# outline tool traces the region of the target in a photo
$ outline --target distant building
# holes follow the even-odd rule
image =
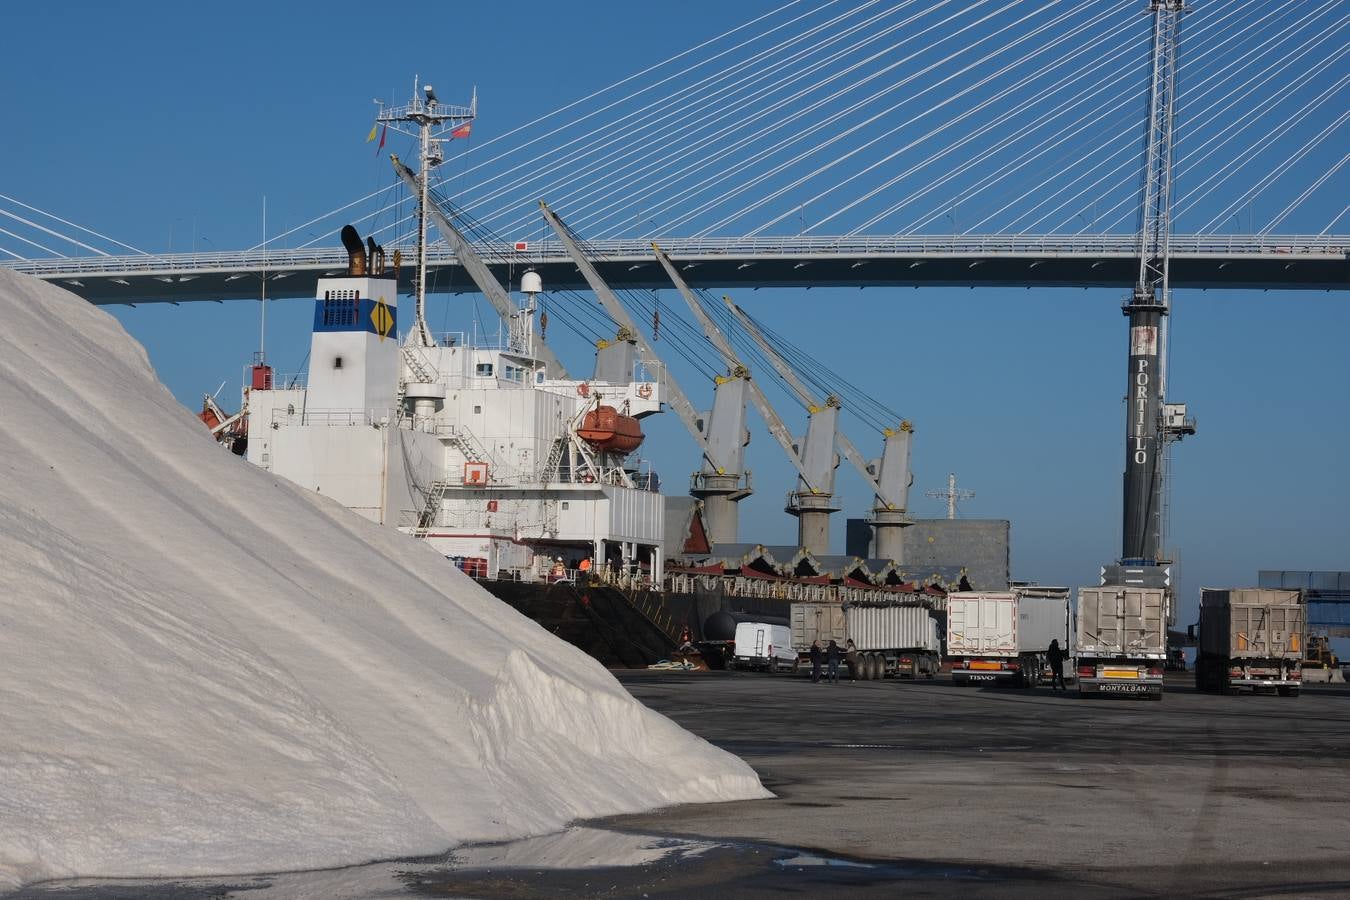
[[[1010,521],[985,519],[943,519],[919,519],[911,526],[904,529],[905,569],[913,572],[926,567],[957,567],[965,569],[972,588],[980,590],[1006,590],[1010,580]],[[871,529],[863,519],[848,519],[846,523],[846,553],[865,558],[870,557]]]

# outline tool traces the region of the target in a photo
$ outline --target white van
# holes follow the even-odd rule
[[[742,622],[736,628],[732,664],[735,668],[775,670],[792,669],[798,656],[791,646],[790,630],[788,626],[753,622]]]

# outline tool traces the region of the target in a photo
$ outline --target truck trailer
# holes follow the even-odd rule
[[[947,655],[952,659],[953,684],[990,684],[1032,687],[1040,681],[1050,640],[1066,641],[1067,591],[1031,588],[1000,592],[959,592],[948,595]]]
[[[1115,585],[1079,588],[1075,634],[1076,672],[1080,696],[1115,695],[1161,700],[1167,652],[1166,635],[1171,598],[1168,589]]]
[[[817,603],[794,603],[790,610],[792,645],[802,663],[807,662],[812,641],[819,641],[823,649],[833,639],[842,650],[852,640],[858,655],[853,677],[860,680],[873,680],[888,677],[935,677],[940,663],[941,637],[937,622],[928,606],[911,603],[872,605]]]
[[[1195,675],[1197,689],[1236,694],[1241,689],[1250,688],[1253,693],[1274,688],[1280,696],[1297,696],[1302,682],[1301,666],[1306,630],[1306,608],[1300,591],[1256,588],[1234,589],[1207,589],[1202,589]]]

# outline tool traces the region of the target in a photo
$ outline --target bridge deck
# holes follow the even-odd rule
[[[945,286],[1130,287],[1137,278],[1136,238],[1129,235],[1053,236],[958,235],[945,237],[694,239],[660,241],[693,286],[708,288],[862,286]],[[314,277],[343,271],[347,257],[341,248],[68,258],[3,262],[6,266],[60,284],[96,304],[257,299],[262,272],[268,272],[268,296],[279,299],[312,297]],[[1175,236],[1172,241],[1171,282],[1174,288],[1344,290],[1350,286],[1350,236],[1256,236]],[[511,244],[481,245],[480,251],[504,284],[531,266],[540,273],[547,290],[586,289],[579,273],[560,245],[549,240],[517,251]],[[646,241],[596,241],[589,245],[601,274],[616,288],[670,288]],[[437,247],[430,263],[439,290],[458,292],[474,290],[449,250]]]

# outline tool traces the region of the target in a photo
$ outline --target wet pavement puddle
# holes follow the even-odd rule
[[[252,875],[164,879],[81,879],[33,884],[5,897],[9,900],[203,900],[219,898],[246,900],[365,900],[369,898],[444,897],[662,897],[703,889],[721,896],[765,896],[795,891],[849,890],[850,896],[883,895],[904,881],[908,887],[945,885],[968,895],[971,886],[993,887],[999,875],[984,870],[848,859],[808,850],[754,843],[626,832],[576,825],[558,833],[508,842],[462,846],[436,857],[387,861],[339,869]]]

